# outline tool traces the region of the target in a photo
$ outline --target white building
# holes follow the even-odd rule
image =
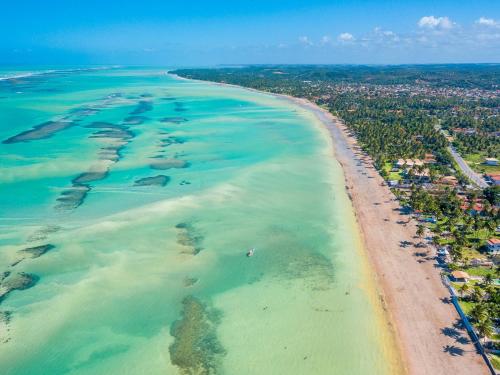
[[[487,245],[488,251],[490,254],[500,254],[500,239],[496,238],[492,238],[487,241]]]

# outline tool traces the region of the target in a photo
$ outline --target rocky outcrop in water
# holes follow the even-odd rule
[[[49,121],[36,126],[29,130],[20,133],[3,141],[2,143],[7,144],[37,140],[48,138],[61,131],[76,125],[76,123],[71,121]]]
[[[134,116],[129,116],[124,119],[124,123],[128,125],[138,125],[142,124],[147,121],[150,120],[148,117],[142,116],[132,115]]]
[[[179,124],[189,121],[185,118],[181,117],[167,117],[160,119],[160,122],[167,123]]]
[[[39,277],[33,274],[21,272],[13,274],[9,272],[5,272],[0,279],[0,303],[12,292],[16,290],[23,290],[28,289],[34,286],[39,281]]]
[[[170,180],[170,177],[165,175],[158,175],[156,176],[143,178],[139,179],[134,182],[134,186],[166,186]]]
[[[177,243],[185,248],[182,252],[188,254],[192,255],[196,255],[203,250],[202,242],[204,238],[194,226],[193,224],[189,223],[180,223],[175,226],[177,230]]]
[[[189,163],[186,161],[180,159],[170,158],[163,158],[155,160],[149,165],[153,169],[161,170],[165,170],[173,168],[185,168],[189,167]]]
[[[171,362],[179,368],[182,375],[207,375],[216,374],[220,365],[221,357],[226,353],[218,339],[216,333],[217,324],[220,318],[218,312],[209,308],[199,300],[192,296],[188,296],[182,302],[182,308],[181,318],[172,324],[171,330],[171,334],[174,338],[174,342],[169,347],[170,358]]]
[[[137,115],[141,114],[145,112],[151,111],[153,109],[153,105],[151,101],[144,100],[140,100],[142,101],[139,101],[136,107],[133,111],[130,112],[131,115]]]

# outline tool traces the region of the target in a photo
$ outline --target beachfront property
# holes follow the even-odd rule
[[[499,164],[499,163],[498,159],[494,158],[485,158],[484,164],[490,166],[498,166]]]
[[[458,185],[458,181],[456,177],[454,176],[445,176],[440,179],[440,183],[444,185],[456,186]]]
[[[492,238],[487,241],[487,249],[488,253],[493,254],[491,255],[500,254],[500,239],[496,238]]]
[[[451,274],[453,281],[458,282],[467,282],[470,280],[470,276],[467,272],[463,271],[456,270],[456,271],[451,272]]]
[[[492,185],[495,186],[500,186],[500,173],[489,173],[485,175],[486,180]]]

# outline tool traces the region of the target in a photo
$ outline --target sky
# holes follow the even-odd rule
[[[316,64],[496,63],[500,63],[500,0],[255,0],[251,1],[229,0],[143,0],[139,1],[115,0],[1,0],[0,5],[0,65],[77,65],[97,64],[184,66],[204,66],[232,64]]]

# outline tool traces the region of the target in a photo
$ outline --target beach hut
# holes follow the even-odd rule
[[[453,281],[458,282],[467,282],[470,278],[469,274],[466,272],[456,270],[458,271],[453,271],[451,274]]]
[[[499,164],[499,163],[498,159],[494,158],[485,158],[484,164],[485,163],[486,165],[493,166],[498,166]]]

